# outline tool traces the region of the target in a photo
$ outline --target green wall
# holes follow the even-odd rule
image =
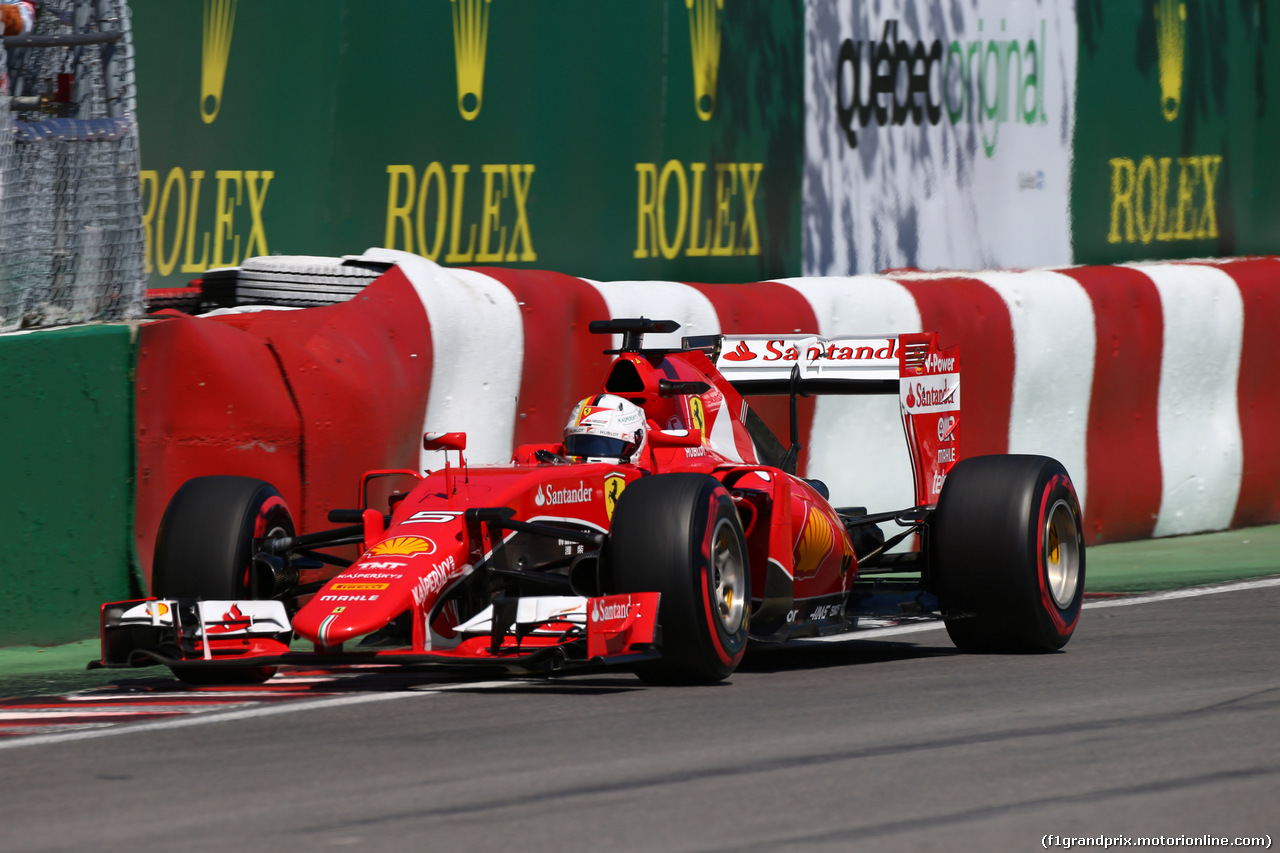
[[[137,328],[130,325],[97,325],[0,336],[0,481],[0,539],[4,544],[4,564],[0,572],[0,645],[51,644],[96,636],[100,604],[131,596],[133,492],[133,337]]]
[[[1234,3],[1165,1],[1128,4],[1080,0],[1078,7],[1079,45],[1072,195],[1074,256],[1078,263],[1112,263],[1138,259],[1245,255],[1280,252],[1280,161],[1274,156],[1280,133],[1280,59],[1273,48],[1278,8],[1274,2],[1255,0]]]
[[[380,245],[409,249],[450,264],[496,264],[565,271],[600,278],[747,281],[799,272],[803,85],[803,12],[800,0],[635,0],[625,3],[571,0],[514,3],[509,0],[307,0],[206,1],[132,0],[151,287],[181,285],[209,266],[232,265],[253,254],[345,254]],[[703,98],[695,91],[695,75],[705,80]]]

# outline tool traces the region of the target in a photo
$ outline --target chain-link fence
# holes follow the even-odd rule
[[[144,245],[140,200],[138,135],[135,115],[136,93],[129,11],[126,0],[42,0],[34,33],[6,38],[0,50],[0,332],[94,320],[116,320],[141,316],[145,306]]]

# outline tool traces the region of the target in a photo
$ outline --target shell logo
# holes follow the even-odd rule
[[[831,553],[835,540],[835,532],[829,519],[821,512],[811,506],[806,508],[806,516],[795,551],[794,574],[795,578],[805,578],[815,575],[825,558]]]
[[[432,540],[422,537],[408,536],[390,538],[378,543],[368,550],[365,556],[412,556],[420,554],[432,554],[437,548]]]

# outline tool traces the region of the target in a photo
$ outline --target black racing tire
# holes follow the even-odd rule
[[[729,493],[718,480],[704,474],[680,473],[646,477],[627,485],[617,502],[606,547],[606,569],[612,593],[660,592],[658,622],[661,632],[662,659],[637,666],[637,674],[646,682],[658,684],[708,684],[726,679],[739,665],[747,645],[751,599],[750,567],[741,523]]]
[[[251,598],[249,583],[254,538],[293,536],[296,530],[287,506],[275,488],[261,480],[235,476],[208,476],[188,480],[171,499],[160,524],[152,570],[152,594],[161,598],[190,598],[222,600]],[[206,668],[173,666],[174,675],[181,680],[195,684],[243,684],[263,682],[275,674],[277,667],[259,666]]]
[[[1000,455],[968,458],[956,464],[946,478],[929,533],[931,579],[949,635],[958,648],[971,652],[1038,653],[1057,651],[1069,641],[1078,623],[1085,585],[1085,551],[1079,502],[1066,469],[1053,458],[1028,455]]]

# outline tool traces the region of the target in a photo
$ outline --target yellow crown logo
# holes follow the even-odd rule
[[[204,0],[201,88],[200,113],[204,123],[211,123],[216,119],[220,108],[233,32],[237,0]]]
[[[481,110],[482,100],[490,0],[451,0],[459,112],[466,121],[474,120]]]
[[[689,13],[695,96],[695,108],[700,119],[705,122],[714,114],[720,53],[721,33],[720,26],[724,0],[685,0]]]
[[[1168,121],[1172,121],[1177,117],[1180,106],[1185,48],[1187,11],[1185,3],[1174,0],[1158,0],[1153,10],[1157,21],[1157,36],[1159,79],[1161,90],[1161,104],[1164,117]]]

